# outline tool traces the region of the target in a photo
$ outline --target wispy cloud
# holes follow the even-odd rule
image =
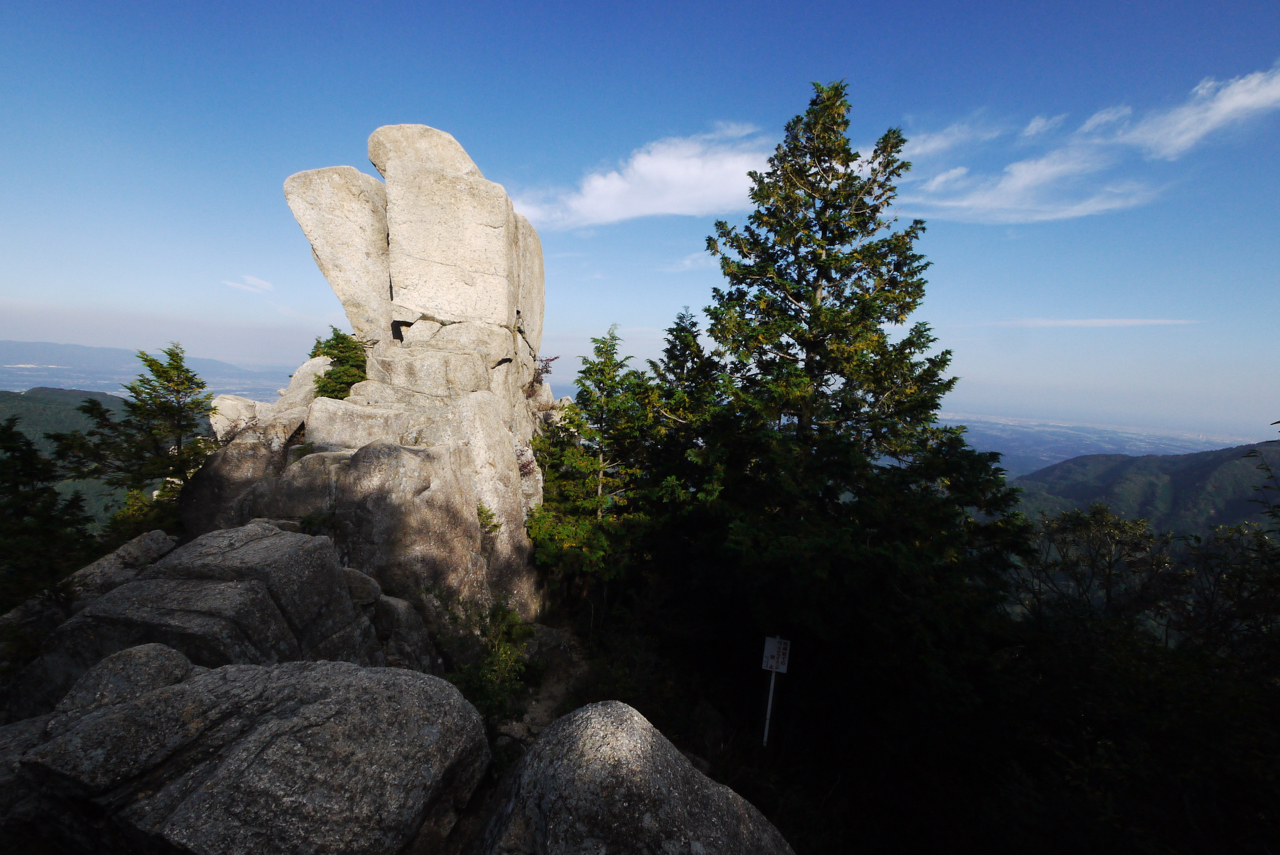
[[[720,266],[718,260],[706,251],[690,254],[673,263],[660,267],[660,272],[675,273],[706,269],[716,269]]]
[[[955,182],[938,180],[967,174],[954,169],[923,185],[918,193],[901,197],[905,208],[921,208],[932,216],[988,223],[1040,222],[1085,216],[1134,206],[1149,201],[1156,191],[1135,181],[1116,181],[1098,186],[1088,184],[1087,178],[1107,168],[1111,162],[1105,153],[1091,147],[1067,146],[1050,152],[1041,157],[1017,161],[1007,166],[996,176],[977,177],[960,187]]]
[[[1184,153],[1208,135],[1228,125],[1239,123],[1258,115],[1280,109],[1280,61],[1272,69],[1253,73],[1224,82],[1207,78],[1193,90],[1188,103],[1167,111],[1153,113],[1145,117],[1120,137],[1120,141],[1143,147],[1153,157],[1172,160]]]
[[[1130,107],[1121,105],[1105,108],[1095,113],[1080,126],[1078,133],[1091,133],[1099,128],[1121,122],[1131,116],[1133,111]]]
[[[903,157],[908,158],[939,154],[973,142],[984,142],[1002,136],[1003,130],[979,127],[969,122],[957,122],[940,131],[931,133],[918,133],[911,136],[903,150]]]
[[[616,168],[587,174],[576,189],[521,195],[514,200],[516,208],[541,227],[570,228],[611,223],[638,217],[658,215],[706,215],[750,210],[748,171],[766,169],[770,148],[751,125],[726,124],[707,134],[658,140],[640,148]]]
[[[1195,324],[1199,321],[1179,319],[1102,318],[1084,319],[1058,319],[1029,318],[991,322],[992,326],[1036,327],[1122,327],[1184,325]]]
[[[252,293],[265,293],[274,290],[274,286],[269,282],[249,275],[241,275],[242,282],[236,282],[227,280],[223,280],[223,284],[234,288]]]
[[[953,184],[959,179],[964,177],[969,171],[967,167],[960,166],[950,169],[939,174],[925,183],[922,188],[925,192],[931,192],[939,189],[948,184]]]
[[[1001,154],[991,146],[966,149],[964,155],[971,162],[962,166],[945,156],[952,147],[944,141],[976,138],[965,134],[966,123],[953,125],[935,135],[922,134],[917,170],[933,166],[936,176],[905,191],[899,200],[904,209],[929,217],[988,223],[1022,223],[1075,218],[1147,204],[1161,194],[1163,184],[1141,158],[1173,160],[1184,155],[1216,131],[1280,109],[1280,65],[1224,82],[1208,79],[1196,86],[1185,102],[1174,107],[1149,111],[1136,118],[1135,110],[1126,104],[1098,109],[1073,132],[1060,133],[1067,114],[1034,117],[1018,135],[1017,151],[1029,145],[1044,146],[1043,153],[984,170],[972,164],[976,161],[990,162]]]
[[[1040,115],[1033,118],[1021,132],[1019,136],[1026,137],[1033,137],[1053,130],[1060,126],[1068,115],[1064,113],[1051,118]]]

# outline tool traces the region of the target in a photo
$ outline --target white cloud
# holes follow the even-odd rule
[[[1055,319],[1029,318],[998,322],[992,322],[996,326],[1041,327],[1124,327],[1147,326],[1180,325],[1195,324],[1199,321],[1176,319],[1101,318],[1087,319]]]
[[[261,279],[247,275],[242,275],[242,279],[247,283],[263,290],[274,290],[274,286],[270,283]]]
[[[1103,109],[1095,113],[1080,126],[1079,133],[1089,133],[1101,127],[1120,122],[1128,118],[1133,112],[1129,106],[1116,106]]]
[[[937,175],[925,183],[922,187],[923,192],[930,192],[935,191],[947,184],[953,184],[956,180],[965,176],[969,171],[967,167],[961,166],[948,170]]]
[[[1067,219],[1135,206],[1150,200],[1155,191],[1137,181],[1118,181],[1098,187],[1084,179],[1109,167],[1113,162],[1106,152],[1094,146],[1073,145],[1057,149],[1041,157],[1014,162],[1005,167],[1000,175],[968,182],[968,188],[958,193],[932,181],[922,186],[920,193],[901,197],[904,208],[943,218],[992,223],[1023,223]]]
[[[611,223],[638,217],[660,215],[704,215],[729,213],[750,210],[748,171],[766,169],[769,149],[750,126],[725,123],[709,134],[658,140],[637,150],[616,169],[591,173],[573,190],[517,198],[514,206],[541,227],[568,228]]]
[[[907,158],[938,154],[968,143],[988,141],[1000,136],[1002,132],[998,130],[978,128],[966,122],[961,122],[950,125],[942,131],[931,133],[919,133],[911,136],[903,150],[903,156]]]
[[[1150,173],[1134,155],[1139,151],[1151,157],[1172,160],[1182,155],[1215,130],[1280,109],[1280,65],[1224,82],[1207,79],[1195,88],[1186,102],[1176,107],[1150,112],[1135,121],[1131,106],[1112,106],[1093,113],[1071,136],[1038,156],[1009,163],[998,172],[981,173],[940,163],[935,178],[915,186],[898,199],[904,208],[928,217],[992,223],[1021,223],[1073,218],[1138,206],[1154,200],[1161,190],[1158,182],[1142,176]],[[935,135],[924,135],[924,152],[942,154],[949,146],[944,142],[964,138],[968,125],[956,124]],[[1037,116],[1019,133],[1023,146],[1030,145],[1066,119],[1064,114],[1050,118]],[[998,152],[968,151],[966,158],[999,157]]]
[[[1068,115],[1064,113],[1051,118],[1043,116],[1035,116],[1019,135],[1023,137],[1032,137],[1052,130],[1061,125]]]
[[[223,284],[234,288],[252,293],[263,293],[274,290],[274,286],[270,283],[259,278],[247,275],[242,275],[243,282],[235,282],[227,280],[223,280]]]
[[[1224,82],[1206,78],[1194,89],[1188,103],[1173,109],[1148,115],[1120,137],[1120,141],[1143,147],[1151,156],[1171,160],[1185,152],[1207,135],[1227,125],[1241,122],[1253,116],[1280,109],[1280,62],[1270,70],[1256,72]]]
[[[674,273],[705,269],[719,269],[719,260],[704,251],[688,255],[673,263],[660,268],[661,272]]]

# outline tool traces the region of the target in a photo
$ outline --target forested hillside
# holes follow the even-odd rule
[[[1105,503],[1114,514],[1129,519],[1147,519],[1155,532],[1206,535],[1214,526],[1264,522],[1256,488],[1262,479],[1257,467],[1262,460],[1280,467],[1280,446],[1266,442],[1191,454],[1131,456],[1107,453],[1077,457],[1012,480],[1013,485],[1023,490],[1020,507],[1033,520],[1042,513],[1052,516],[1067,510],[1086,508],[1095,503]]]
[[[53,452],[54,444],[45,438],[47,433],[61,433],[89,429],[90,421],[76,409],[86,399],[97,400],[114,413],[120,413],[124,398],[101,392],[36,387],[23,392],[0,391],[0,423],[12,416],[19,416],[18,429],[35,443],[42,453],[49,455]],[[99,524],[109,516],[108,507],[122,497],[123,492],[106,486],[99,481],[63,481],[58,486],[59,491],[65,495],[77,490],[85,497],[85,509]]]

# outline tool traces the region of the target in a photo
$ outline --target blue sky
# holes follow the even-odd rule
[[[346,323],[282,197],[283,178],[304,169],[348,163],[368,172],[366,137],[379,125],[414,121],[449,131],[537,224],[546,254],[548,314],[544,354],[562,356],[554,380],[567,385],[575,358],[614,322],[638,358],[656,355],[663,330],[683,306],[703,307],[720,277],[701,250],[716,218],[741,221],[747,213],[745,170],[763,163],[788,119],[806,107],[812,81],[847,80],[853,104],[851,139],[864,150],[890,125],[904,128],[914,169],[900,188],[900,212],[929,222],[921,248],[933,263],[923,310],[962,378],[947,411],[1266,438],[1280,413],[1275,331],[1280,301],[1280,4],[1266,3],[652,3],[614,10],[598,3],[12,3],[0,13],[0,338],[151,349],[179,339],[191,354],[248,365],[297,365],[316,335]]]

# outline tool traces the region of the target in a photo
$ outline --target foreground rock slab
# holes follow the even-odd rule
[[[24,664],[0,689],[4,721],[16,721],[50,712],[81,675],[107,656],[142,644],[157,643],[173,648],[199,666],[212,667],[234,664],[268,665],[297,660],[333,660],[373,666],[389,664],[384,648],[392,651],[396,664],[416,670],[431,670],[435,655],[420,619],[405,602],[384,596],[378,582],[356,569],[340,566],[330,539],[283,531],[270,523],[254,522],[243,527],[211,532],[145,565],[140,557],[155,557],[173,544],[159,531],[143,537],[71,577],[76,595],[74,617],[56,609],[48,614],[36,608],[47,600],[36,598],[0,623],[39,624],[28,633],[38,639],[38,654]]]
[[[270,666],[233,665],[211,670],[185,665],[178,653],[151,645],[115,655],[87,673],[57,712],[44,742],[22,753],[19,769],[33,790],[18,818],[25,830],[43,828],[74,852],[87,840],[96,840],[94,851],[140,851],[227,855],[244,852],[393,855],[410,844],[426,852],[447,835],[487,767],[489,755],[480,716],[453,686],[437,678],[400,669],[366,668],[338,662],[301,662]],[[170,684],[155,688],[157,668],[138,668],[136,661],[164,660]],[[10,742],[25,747],[36,724],[15,730]],[[0,817],[0,839],[15,832]]]
[[[739,795],[703,775],[637,711],[617,701],[589,705],[555,722],[518,763],[485,833],[483,851],[487,855],[569,855],[606,852],[610,855],[737,855],[743,853],[790,855],[792,849],[763,815]]]

